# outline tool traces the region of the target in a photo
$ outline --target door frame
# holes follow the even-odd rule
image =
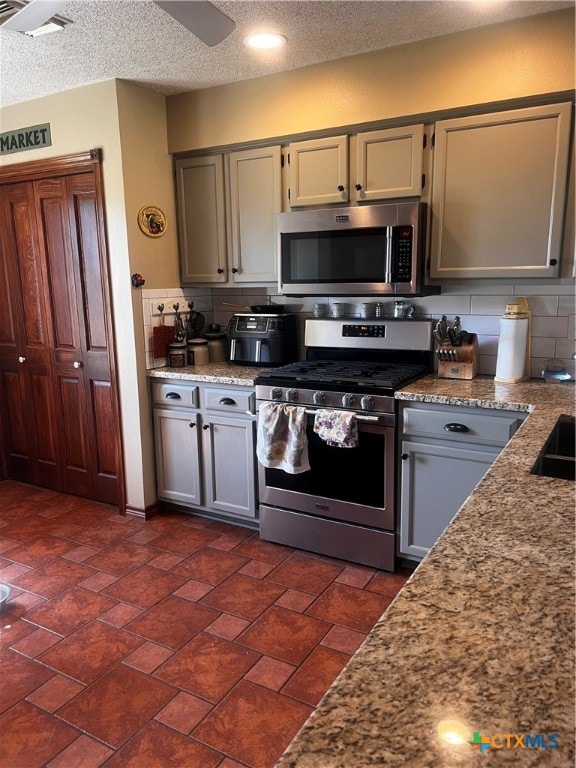
[[[126,497],[124,475],[124,459],[122,430],[120,416],[120,403],[116,359],[116,348],[113,321],[113,310],[111,296],[111,286],[105,220],[105,205],[102,172],[102,151],[97,147],[84,152],[5,166],[0,166],[0,185],[87,173],[93,173],[95,185],[95,193],[97,217],[97,234],[99,243],[100,265],[105,305],[106,331],[109,341],[110,375],[114,414],[118,427],[115,437],[117,460],[118,506],[121,514],[126,514]],[[2,441],[0,441],[0,479],[7,479],[7,463]],[[5,426],[0,422],[0,436]]]

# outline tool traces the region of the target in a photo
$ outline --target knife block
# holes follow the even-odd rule
[[[478,342],[476,334],[470,334],[472,341],[458,346],[451,346],[441,347],[445,350],[454,350],[456,356],[456,360],[444,360],[438,359],[438,369],[437,374],[439,378],[461,379],[470,380],[476,377],[478,366]]]

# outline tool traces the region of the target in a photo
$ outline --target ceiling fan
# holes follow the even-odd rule
[[[210,2],[202,0],[154,0],[155,4],[166,12],[208,46],[215,46],[229,36],[236,26],[235,22]],[[47,22],[66,4],[67,0],[29,0],[29,2],[12,15],[2,25],[4,29],[22,32],[30,31],[38,28]]]

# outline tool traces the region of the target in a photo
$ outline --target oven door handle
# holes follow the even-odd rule
[[[372,416],[356,414],[355,413],[357,421],[364,422],[380,423],[380,416]],[[305,413],[308,415],[315,415],[319,409],[305,409]]]

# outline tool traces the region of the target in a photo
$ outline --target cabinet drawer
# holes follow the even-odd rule
[[[198,387],[182,383],[161,381],[157,381],[152,383],[153,403],[155,404],[172,405],[182,407],[198,407]]]
[[[205,408],[221,412],[245,414],[255,412],[255,395],[253,390],[248,389],[246,392],[221,388],[207,388],[204,390]]]
[[[421,436],[439,439],[439,438],[466,443],[481,443],[504,446],[515,432],[523,420],[523,415],[506,413],[502,415],[491,415],[495,412],[478,412],[478,409],[429,409],[417,407],[404,408],[402,429],[404,435]]]

